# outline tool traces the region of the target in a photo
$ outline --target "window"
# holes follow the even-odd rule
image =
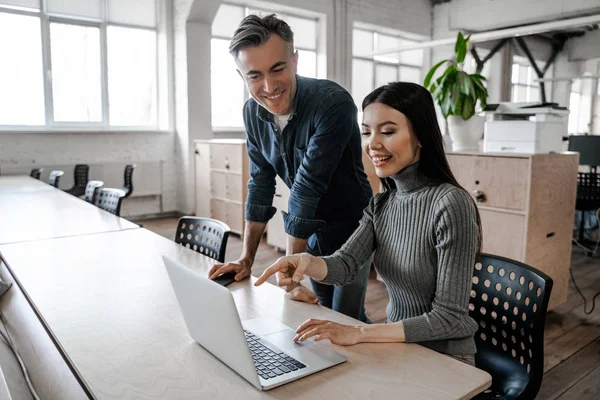
[[[109,129],[113,127],[158,128],[157,13],[155,0],[89,0],[83,1],[45,0],[44,12],[40,6],[41,0],[0,0],[0,53],[3,61],[0,65],[0,126],[36,126],[44,128],[80,128]]]
[[[383,50],[392,49],[417,43],[400,37],[360,28],[354,28],[353,33],[352,94],[358,109],[360,110],[364,97],[376,88],[392,81],[405,81],[423,84],[421,75],[423,62],[423,50],[419,49],[374,56],[373,52]]]
[[[271,11],[223,3],[219,8],[212,24],[211,55],[211,75],[212,127],[217,128],[243,128],[242,108],[244,103],[249,97],[245,84],[236,71],[236,64],[228,50],[230,41],[238,25],[245,16],[255,14],[262,16],[270,14]],[[309,18],[293,15],[277,13],[278,17],[286,21],[294,33],[294,45],[299,54],[297,73],[302,76],[311,77],[317,77],[317,61],[318,41],[317,37],[318,23],[317,18]]]
[[[0,64],[0,103],[0,125],[44,125],[45,121],[43,72],[41,33],[39,18],[34,16],[0,13],[0,53],[2,57]]]
[[[107,30],[108,58],[108,85],[109,119],[110,125],[117,126],[141,126],[146,124],[152,126],[157,126],[157,94],[156,31],[135,29],[113,26],[109,26]]]
[[[596,88],[599,80],[591,78],[573,79],[571,88],[569,109],[570,111],[568,123],[568,134],[593,134],[590,131],[590,126],[592,118],[592,97],[600,88],[600,87]]]
[[[537,75],[529,63],[527,59],[515,56],[513,57],[512,72],[512,85],[511,102],[540,102],[540,90],[539,83],[533,81],[537,79]],[[542,65],[540,62],[536,61],[536,65]]]
[[[100,122],[102,118],[101,80],[100,29],[95,27],[58,23],[50,23],[50,37],[52,80],[52,99],[55,122]]]

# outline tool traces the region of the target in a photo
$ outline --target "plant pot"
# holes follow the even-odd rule
[[[453,151],[479,151],[478,141],[483,137],[485,117],[475,115],[468,120],[464,120],[461,116],[448,116],[447,118],[449,135],[452,140],[452,147]]]

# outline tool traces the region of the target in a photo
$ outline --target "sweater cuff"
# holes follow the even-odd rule
[[[325,278],[321,281],[318,282],[329,285],[334,285],[338,286],[346,284],[348,282],[347,278],[347,274],[343,265],[339,260],[330,256],[325,257],[321,257],[325,262],[327,266],[327,274]]]
[[[431,340],[431,335],[429,334],[431,325],[428,314],[423,314],[423,315],[415,317],[402,320],[403,328],[404,326],[405,339],[407,343],[411,343],[420,342]]]

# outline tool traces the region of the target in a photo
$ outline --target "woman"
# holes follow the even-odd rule
[[[348,345],[364,342],[415,342],[474,365],[475,344],[473,337],[478,325],[468,316],[468,302],[475,259],[480,247],[480,220],[474,202],[453,176],[446,159],[431,95],[425,88],[413,83],[395,82],[376,89],[364,99],[362,128],[363,146],[386,190],[373,198],[365,211],[359,226],[343,247],[331,256],[317,257],[304,253],[282,258],[266,270],[255,284],[259,285],[278,271],[284,275],[277,284],[287,287],[297,284],[305,275],[326,284],[341,285],[352,281],[360,268],[375,252],[374,263],[377,271],[386,284],[390,298],[387,308],[387,324],[348,326],[328,321],[311,319],[301,325],[294,340],[301,341],[316,336],[315,340],[329,339],[333,344]]]

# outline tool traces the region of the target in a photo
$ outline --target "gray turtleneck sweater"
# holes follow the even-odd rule
[[[468,355],[476,352],[473,336],[477,329],[477,324],[468,314],[468,305],[479,235],[474,202],[465,191],[450,184],[434,184],[418,171],[418,162],[392,176],[397,189],[378,194],[372,198],[357,229],[344,245],[334,255],[323,257],[329,270],[322,283],[342,285],[353,281],[359,268],[375,253],[374,262],[376,270],[386,284],[390,298],[387,308],[388,323],[402,321],[407,342],[416,342],[437,351],[453,355]]]

